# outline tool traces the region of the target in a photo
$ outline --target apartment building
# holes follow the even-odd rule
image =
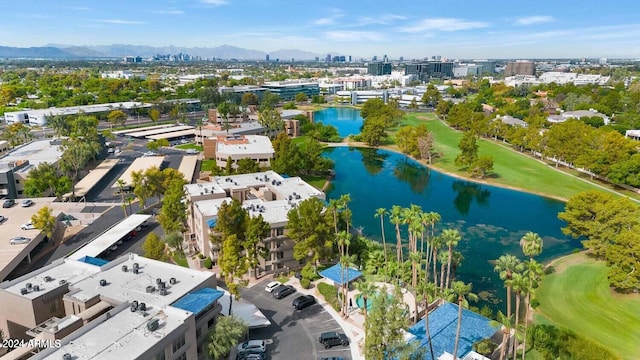
[[[14,359],[43,359],[47,358],[68,359],[184,359],[207,360],[207,336],[222,308],[218,301],[225,294],[217,287],[217,280],[213,274],[145,258],[134,254],[126,254],[110,262],[97,258],[85,257],[79,260],[62,259],[17,279],[0,284],[0,327],[7,338],[36,339],[31,344],[40,346],[23,347],[11,353]]]
[[[216,163],[219,168],[226,168],[227,162],[231,159],[233,169],[238,168],[238,161],[242,159],[251,159],[258,163],[258,167],[269,167],[274,156],[275,152],[270,140],[267,136],[255,135],[229,135],[227,136],[219,136],[204,139],[204,156],[208,159],[215,159]]]
[[[218,212],[222,204],[237,199],[248,212],[251,217],[261,215],[271,226],[271,236],[263,240],[263,244],[269,251],[269,255],[266,259],[262,259],[258,269],[259,273],[268,273],[285,268],[294,269],[300,267],[301,263],[293,258],[293,241],[287,237],[286,227],[288,220],[287,215],[289,211],[297,207],[299,203],[309,198],[314,197],[325,200],[325,194],[302,180],[298,177],[286,178],[272,171],[267,172],[226,176],[219,176],[213,177],[211,182],[185,185],[188,201],[190,205],[188,217],[189,244],[190,250],[198,252],[211,258],[216,267],[218,255],[218,248],[211,243],[210,236],[212,229],[216,224]]]

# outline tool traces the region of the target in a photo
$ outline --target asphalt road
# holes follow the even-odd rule
[[[250,339],[271,339],[273,343],[267,347],[267,352],[271,359],[282,359],[315,360],[326,357],[339,357],[346,360],[351,359],[350,347],[335,346],[327,350],[318,342],[318,338],[322,332],[333,331],[342,332],[339,325],[321,305],[316,304],[299,311],[292,309],[292,301],[302,294],[294,293],[283,299],[277,300],[263,289],[270,280],[266,280],[248,289],[243,289],[242,297],[258,307],[272,323],[269,327],[250,331]]]

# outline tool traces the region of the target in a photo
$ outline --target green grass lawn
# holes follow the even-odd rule
[[[478,142],[480,155],[491,155],[494,159],[494,176],[484,180],[489,183],[518,188],[528,191],[545,195],[566,199],[580,192],[598,189],[593,185],[566,175],[543,163],[511,149],[486,140],[482,139]],[[459,152],[457,144],[462,136],[461,132],[455,131],[436,119],[435,114],[407,114],[401,126],[425,123],[434,136],[436,150],[444,156],[435,159],[434,167],[461,176],[468,176],[466,172],[462,171],[454,164],[455,158]],[[395,142],[395,133],[398,127],[391,130],[391,141]]]
[[[216,163],[215,159],[209,159],[205,160],[202,160],[201,166],[201,170],[199,171],[213,171],[214,168],[216,168]]]
[[[326,181],[326,176],[309,175],[307,176],[302,176],[301,178],[306,182],[318,189],[322,190]]]
[[[193,143],[190,143],[186,144],[176,145],[175,148],[186,150],[190,149],[194,149],[198,151],[203,151],[203,147],[201,145],[197,145]]]
[[[180,251],[175,251],[172,257],[173,261],[178,265],[179,265],[183,267],[189,267],[188,262],[186,258],[184,253]]]
[[[640,295],[621,295],[612,292],[608,285],[605,264],[587,257],[583,252],[560,259],[554,265],[556,272],[545,277],[536,293],[536,297],[539,301],[540,305],[537,311],[543,317],[543,321],[547,321],[558,326],[567,328],[583,336],[599,343],[606,348],[625,359],[637,359],[640,352]]]

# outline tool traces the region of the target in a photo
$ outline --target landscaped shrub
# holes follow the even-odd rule
[[[327,302],[332,305],[333,308],[337,311],[341,308],[338,301],[337,292],[336,288],[334,286],[324,283],[319,283],[317,286],[318,290]]]
[[[207,258],[204,260],[204,264],[203,264],[205,268],[210,269],[212,268],[212,260],[209,258]]]
[[[301,272],[301,276],[312,281],[319,279],[320,277],[314,269],[311,263],[307,263],[302,269]]]
[[[300,284],[303,289],[309,289],[311,284],[309,279],[305,278],[303,278],[300,280]]]
[[[473,349],[477,352],[485,356],[491,357],[490,356],[497,347],[498,346],[489,339],[483,339],[473,344]]]

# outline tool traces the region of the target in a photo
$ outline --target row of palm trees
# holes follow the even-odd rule
[[[524,356],[526,348],[526,333],[530,316],[530,303],[532,294],[544,273],[543,266],[533,258],[541,254],[543,247],[543,242],[541,238],[538,234],[532,232],[528,232],[520,239],[520,245],[524,255],[529,257],[529,260],[522,261],[515,256],[510,254],[506,254],[497,259],[494,270],[499,273],[500,277],[504,282],[507,293],[507,314],[498,313],[498,322],[503,323],[503,338],[500,359],[502,360],[512,352],[514,360],[516,360],[519,334],[524,332],[523,336],[524,340],[522,352],[522,359],[524,360]],[[525,310],[524,319],[525,323],[523,327],[520,324],[520,306],[523,299],[524,301]],[[514,336],[513,346],[507,348],[508,339],[511,333],[512,328],[516,330],[516,336]],[[512,314],[512,300],[514,294],[515,296],[515,313]]]

